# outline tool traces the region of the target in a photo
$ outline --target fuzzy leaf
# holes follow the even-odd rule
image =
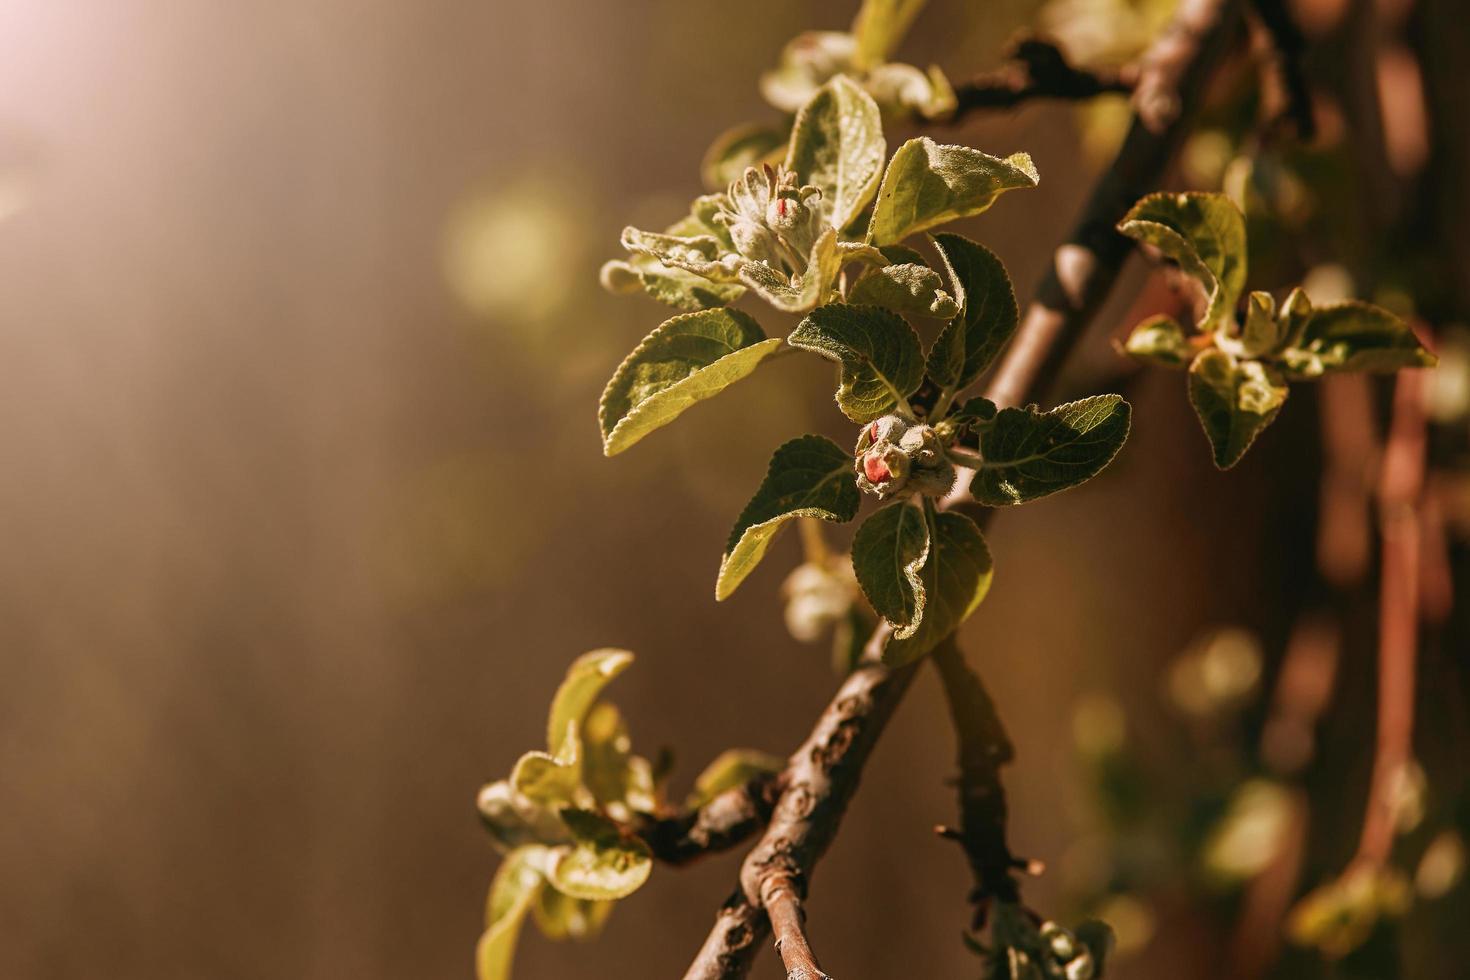
[[[626,650],[603,648],[585,653],[572,663],[553,697],[548,720],[548,748],[553,755],[559,754],[568,740],[568,733],[572,726],[581,727],[589,710],[607,684],[633,663],[634,655]]]
[[[878,307],[831,304],[812,311],[786,339],[792,346],[810,351],[840,363],[840,379],[835,398],[846,417],[860,424],[874,420],[898,408],[920,386],[923,376],[922,352],[917,334],[901,317]]]
[[[1406,368],[1433,367],[1438,359],[1424,347],[1412,330],[1404,321],[1382,308],[1364,302],[1347,302],[1313,310],[1307,317],[1299,338],[1293,347],[1280,353],[1281,360],[1293,373],[1312,378],[1328,371],[1358,371],[1389,372]]]
[[[901,241],[909,236],[944,223],[983,212],[1005,191],[1037,185],[1039,178],[1030,157],[1022,152],[1001,160],[968,147],[937,144],[926,136],[906,142],[895,152],[882,179],[869,228],[868,239],[879,246]]]
[[[796,172],[802,183],[814,185],[823,191],[819,205],[828,224],[838,231],[848,226],[864,209],[876,191],[886,153],[879,108],[872,98],[847,76],[839,75],[826,83],[796,116],[785,166]]]
[[[570,939],[580,941],[593,938],[600,932],[615,905],[614,901],[592,901],[570,897],[552,888],[547,887],[540,890],[537,900],[531,907],[538,929],[548,938],[555,940]]]
[[[513,790],[508,780],[500,780],[483,786],[477,798],[477,807],[484,823],[499,849],[507,853],[527,844],[562,843],[567,836],[564,826],[552,809],[527,799]]]
[[[1154,246],[1178,263],[1184,271],[1199,280],[1203,286],[1209,303],[1207,311],[1200,323],[1201,329],[1211,330],[1228,321],[1244,288],[1247,268],[1247,250],[1244,215],[1226,195],[1215,193],[1154,193],[1138,201],[1117,227],[1125,235]]]
[[[571,803],[582,784],[581,765],[581,745],[577,733],[578,721],[572,720],[568,724],[555,754],[535,751],[524,753],[511,771],[510,784],[513,790],[534,803],[543,804]]]
[[[874,610],[894,627],[894,636],[901,639],[912,636],[919,627],[923,618],[926,598],[925,584],[921,575],[930,550],[929,528],[922,508],[899,503],[880,508],[860,526],[852,542],[852,564],[859,584]]]
[[[742,124],[720,134],[708,149],[701,165],[701,175],[706,186],[713,191],[722,191],[743,174],[746,168],[767,163],[774,164],[783,158],[788,136],[783,129],[760,124]]]
[[[871,68],[888,61],[906,35],[914,19],[926,4],[928,0],[865,0],[853,22],[852,31],[857,47],[854,62],[858,68]]]
[[[1274,371],[1257,361],[1239,361],[1226,352],[1211,347],[1196,357],[1189,370],[1188,388],[1190,400],[1212,446],[1214,462],[1219,469],[1228,469],[1237,463],[1264,428],[1274,420],[1287,396],[1289,390]]]
[[[936,340],[928,356],[926,369],[935,383],[951,391],[958,391],[973,383],[989,366],[1014,334],[1018,324],[1019,312],[1012,286],[1003,264],[993,253],[976,243],[957,235],[940,234],[934,240],[947,268],[960,312],[945,328]]]
[[[738,280],[738,263],[727,264],[720,261],[722,255],[733,254],[732,249],[713,234],[696,234],[684,236],[643,231],[630,226],[624,229],[620,242],[628,251],[651,257],[666,266],[683,270],[716,282],[732,283]]]
[[[1241,336],[1241,346],[1247,356],[1256,357],[1274,350],[1284,338],[1284,323],[1277,317],[1275,302],[1270,293],[1262,291],[1254,291],[1249,294],[1245,320]]]
[[[1193,352],[1183,328],[1176,320],[1166,315],[1156,315],[1145,320],[1135,326],[1124,344],[1125,352],[1142,361],[1168,367],[1184,367],[1188,365]]]
[[[520,928],[527,912],[544,886],[542,876],[537,867],[544,860],[545,848],[530,846],[511,852],[502,862],[493,880],[487,899],[486,928],[478,943],[476,953],[477,980],[508,980]]]
[[[767,474],[737,520],[728,541],[716,585],[716,600],[723,600],[731,594],[762,559],[769,544],[789,520],[798,517],[812,517],[840,523],[851,521],[858,511],[861,496],[854,479],[852,454],[824,437],[806,434],[783,445],[774,452]]]
[[[680,310],[693,311],[724,306],[738,299],[745,291],[745,287],[737,283],[716,283],[680,269],[671,268],[645,255],[638,255],[629,260],[612,260],[604,264],[600,271],[600,280],[604,288],[611,292],[623,294],[643,292],[660,302]]]
[[[756,261],[745,262],[740,271],[740,280],[778,310],[794,313],[810,310],[820,302],[831,287],[844,259],[837,247],[836,231],[828,229],[813,244],[806,271],[793,281],[764,263]]]
[[[1064,404],[1044,413],[1032,406],[1024,409],[1006,408],[980,436],[981,453],[986,461],[971,484],[971,493],[979,502],[996,507],[1028,502],[1080,484],[1096,475],[1117,455],[1130,429],[1130,405],[1118,395],[1099,395]]]
[[[627,729],[617,708],[608,702],[598,702],[588,712],[582,725],[582,781],[598,803],[605,807],[621,806],[632,812],[651,813],[656,807],[651,767],[647,760],[632,753]]]
[[[973,428],[990,422],[995,419],[998,413],[998,409],[994,402],[987,398],[978,396],[969,399],[960,405],[951,413],[950,418],[960,424]]]
[[[645,843],[636,837],[625,837],[616,823],[593,811],[568,808],[561,811],[562,819],[572,834],[575,844],[552,849],[547,862],[546,877],[551,886],[569,897],[595,901],[622,898],[637,890],[647,879],[651,871],[652,857]]]
[[[895,634],[888,642],[883,653],[883,661],[892,667],[906,664],[928,653],[938,642],[964,622],[985,597],[993,577],[993,563],[982,534],[973,521],[960,513],[947,512],[934,514],[929,555],[921,573],[926,598],[923,618],[911,636],[901,639]]]
[[[943,288],[943,281],[938,273],[921,263],[901,263],[870,269],[860,277],[849,292],[847,302],[857,305],[868,305],[884,307],[895,312],[943,318],[953,317],[958,311],[957,303]]]
[[[653,431],[669,423],[694,404],[712,397],[745,377],[780,346],[780,339],[767,339],[758,324],[744,312],[720,308],[675,316],[661,324],[624,360],[604,390],[598,410],[605,455],[612,456],[627,449]]]
[[[770,754],[751,749],[731,749],[723,752],[707,765],[696,778],[693,790],[684,803],[687,808],[698,808],[724,792],[747,783],[758,776],[779,772],[786,766],[786,760]]]

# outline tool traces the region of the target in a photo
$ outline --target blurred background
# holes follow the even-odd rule
[[[6,0],[0,16],[0,975],[12,978],[468,977],[496,856],[476,818],[475,791],[539,743],[549,696],[573,656],[599,645],[631,648],[639,661],[610,689],[643,752],[674,748],[677,788],[729,745],[785,754],[802,739],[835,686],[828,646],[796,643],[782,627],[780,583],[801,556],[791,533],[734,598],[716,607],[712,587],[726,533],[780,441],[805,430],[852,438],[831,402],[829,363],[786,357],[621,457],[603,459],[594,414],[599,391],[621,357],[668,312],[648,299],[610,297],[596,281],[623,225],[662,226],[698,194],[702,150],[727,125],[770,117],[755,81],[799,30],[846,27],[853,2],[432,2],[180,3],[157,0]],[[1313,976],[1341,968],[1279,938],[1284,910],[1250,904],[1252,881],[1285,859],[1299,793],[1311,796],[1311,832],[1296,835],[1284,902],[1330,879],[1352,858],[1373,754],[1375,567],[1364,471],[1387,416],[1388,386],[1303,387],[1238,470],[1215,473],[1177,374],[1131,371],[1108,341],[1176,299],[1156,269],[1136,259],[1055,396],[1125,389],[1135,406],[1134,434],[1114,467],[1084,489],[1000,517],[989,536],[1000,574],[961,642],[993,691],[1019,752],[1008,773],[1015,849],[1048,865],[1026,896],[1055,915],[1103,914],[1120,934],[1116,977]],[[1467,632],[1448,569],[1465,565],[1467,380],[1465,247],[1440,234],[1465,215],[1465,145],[1441,146],[1440,121],[1466,119],[1465,33],[1447,0],[1315,0],[1295,6],[1312,42],[1323,133],[1305,150],[1251,136],[1253,62],[1244,48],[1182,160],[1174,185],[1240,189],[1252,202],[1252,285],[1278,290],[1310,276],[1324,297],[1357,293],[1416,317],[1447,363],[1431,387],[1431,469],[1442,576],[1421,645],[1420,772],[1398,852],[1414,907],[1360,942],[1361,976],[1463,977],[1464,867]],[[953,817],[952,740],[939,687],[926,671],[886,736],[812,892],[810,930],[827,969],[841,977],[978,976],[961,941],[969,876],[959,851],[932,832]],[[944,139],[1035,158],[1043,183],[961,228],[1003,256],[1024,302],[1122,134],[1122,101],[973,116]],[[595,945],[553,944],[526,930],[517,978],[674,976],[685,967],[734,880],[738,852],[655,877],[617,909]],[[1017,30],[1050,30],[1078,60],[1126,61],[1169,14],[1166,3],[933,0],[901,52],[958,80],[998,65]],[[1272,750],[1288,650],[1309,647],[1304,715]],[[1324,458],[1321,419],[1345,404],[1347,461]],[[1347,473],[1345,497],[1324,489],[1323,472]]]

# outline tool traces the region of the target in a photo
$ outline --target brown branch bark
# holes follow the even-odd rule
[[[1307,43],[1285,0],[1253,0],[1253,7],[1271,38],[1275,56],[1275,66],[1285,100],[1284,117],[1293,123],[1297,136],[1304,141],[1310,141],[1315,136],[1316,128],[1311,94],[1307,83],[1303,63]]]
[[[637,831],[649,847],[656,859],[672,865],[687,864],[707,854],[724,851],[740,844],[766,825],[785,781],[785,773],[773,773],[759,777],[722,793],[700,807],[649,822]]]
[[[1018,902],[1020,893],[1012,871],[1023,865],[1010,852],[1006,838],[1007,804],[999,769],[1014,759],[1014,750],[993,703],[978,674],[971,669],[951,635],[930,654],[939,672],[957,740],[959,777],[956,783],[960,815],[959,828],[941,828],[941,834],[960,843],[966,855],[976,885],[969,899],[975,907],[970,929],[977,931],[984,927],[992,900]]]
[[[1011,62],[1002,68],[979,76],[955,88],[956,108],[949,121],[955,121],[976,110],[1012,108],[1024,102],[1037,99],[1082,100],[1106,93],[1125,93],[1131,91],[1137,76],[1137,68],[1130,66],[1115,70],[1087,70],[1078,68],[1069,63],[1059,48],[1044,40],[1029,38],[1017,42],[1010,54]]]
[[[1050,383],[1068,347],[1088,325],[1111,288],[1129,252],[1129,242],[1114,229],[1132,202],[1158,185],[1189,125],[1185,110],[1194,108],[1240,23],[1243,0],[1183,0],[1174,24],[1162,34],[1141,61],[1133,124],[1115,161],[1099,182],[1070,241],[1058,249],[1054,267],[1043,280],[1011,346],[987,388],[987,397],[1003,407],[1040,395]],[[835,834],[871,749],[911,682],[917,665],[891,670],[877,663],[865,665],[849,676],[787,767],[787,783],[763,837],[741,867],[740,886],[718,913],[716,924],[687,972],[686,980],[745,977],[757,950],[772,926],[762,906],[765,882],[783,878],[797,897],[804,897],[810,874]],[[872,642],[881,650],[881,633]]]

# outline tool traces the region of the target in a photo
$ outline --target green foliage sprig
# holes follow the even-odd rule
[[[1352,371],[1390,372],[1405,368],[1433,366],[1437,361],[1403,320],[1377,305],[1355,301],[1314,308],[1303,289],[1295,287],[1279,305],[1271,292],[1251,291],[1242,314],[1237,311],[1247,280],[1247,247],[1244,216],[1231,199],[1220,193],[1157,193],[1139,201],[1118,226],[1121,232],[1158,250],[1203,289],[1203,309],[1192,334],[1171,317],[1155,316],[1135,326],[1123,348],[1140,361],[1188,370],[1188,396],[1210,442],[1215,464],[1223,470],[1234,466],[1280,411],[1288,395],[1290,381],[1315,379],[1329,372]]]

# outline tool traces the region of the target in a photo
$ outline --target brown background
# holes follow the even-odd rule
[[[628,646],[640,660],[612,689],[644,750],[676,746],[682,781],[730,744],[789,751],[833,689],[825,650],[800,647],[782,632],[775,595],[798,550],[787,539],[733,600],[716,607],[710,595],[723,537],[775,445],[801,430],[852,438],[830,401],[831,366],[792,356],[612,462],[600,458],[593,406],[617,359],[664,315],[651,301],[602,295],[594,274],[626,221],[666,222],[694,192],[700,152],[723,125],[764,114],[753,80],[797,29],[845,24],[851,3],[331,2],[181,3],[170,0],[13,0],[0,6],[0,676],[0,975],[9,978],[465,978],[495,857],[474,816],[475,789],[537,743],[549,693],[571,657],[596,645]],[[1271,481],[1274,449],[1311,424],[1311,399],[1297,400],[1240,471],[1215,476],[1174,377],[1150,378],[1135,390],[1136,431],[1118,465],[1088,489],[1002,517],[990,538],[1001,574],[963,640],[992,684],[1021,752],[1011,776],[1017,849],[1053,863],[1091,818],[1071,778],[1070,703],[1098,687],[1128,692],[1144,734],[1158,712],[1156,667],[1204,624],[1242,619],[1290,568],[1254,575],[1262,520],[1290,531],[1310,495]],[[926,673],[882,744],[837,844],[815,880],[811,928],[828,970],[841,977],[974,976],[977,964],[960,946],[966,869],[930,827],[951,817],[950,738],[937,687]],[[553,945],[527,932],[517,977],[670,977],[689,959],[734,877],[733,854],[682,872],[659,869],[593,946]],[[1089,185],[1071,110],[1045,107],[976,122],[953,137],[994,152],[1032,151],[1045,189],[1009,197],[970,229],[1007,259],[1024,298]],[[1028,4],[934,3],[908,49],[961,75],[990,64]],[[504,231],[530,212],[548,232],[526,241]],[[468,249],[469,282],[445,272]],[[1117,368],[1099,337],[1089,363]],[[1031,892],[1043,905],[1057,885],[1049,876]]]

